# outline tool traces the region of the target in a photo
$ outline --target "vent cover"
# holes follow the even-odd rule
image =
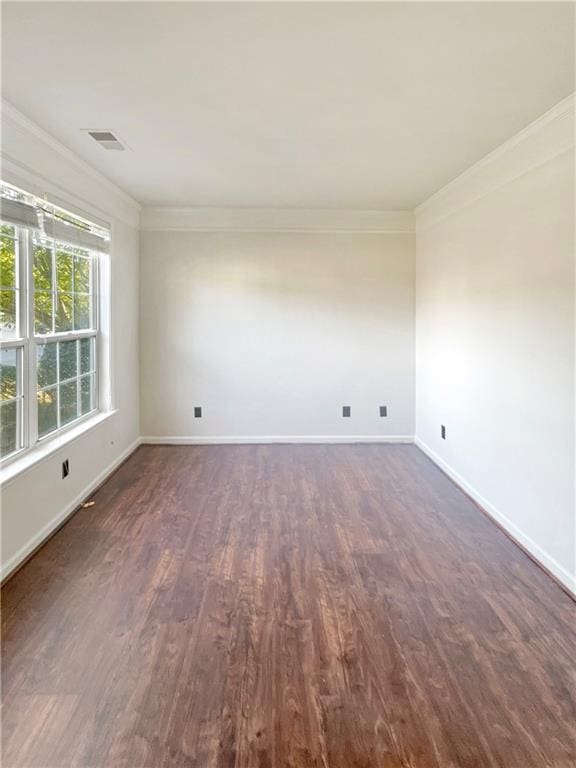
[[[87,130],[88,134],[103,148],[107,150],[118,151],[124,151],[125,147],[114,133],[108,130]]]

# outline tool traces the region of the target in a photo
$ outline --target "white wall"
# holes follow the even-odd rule
[[[414,235],[355,232],[220,232],[142,231],[141,274],[141,377],[142,433],[146,438],[222,439],[352,437],[413,436],[414,426]],[[352,406],[352,418],[341,418],[341,405]],[[203,407],[203,419],[193,419],[193,406]],[[389,418],[379,418],[379,405],[388,405]]]
[[[568,587],[576,589],[575,573],[574,332],[574,150],[574,101],[552,112],[445,189],[417,211],[417,441],[446,469],[505,527]],[[440,438],[440,424],[447,425],[447,441]]]
[[[2,178],[38,194],[47,192],[53,200],[109,223],[112,228],[111,279],[112,288],[111,321],[112,396],[115,413],[93,429],[2,485],[0,494],[2,523],[2,575],[9,573],[85,496],[116,464],[134,448],[139,436],[138,288],[139,257],[139,206],[34,125],[9,108],[5,108],[2,121]],[[70,477],[61,480],[61,462],[65,457],[70,460]]]

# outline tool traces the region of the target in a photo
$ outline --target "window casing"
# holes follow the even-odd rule
[[[0,201],[1,252],[0,259],[0,462],[5,463],[96,413],[99,408],[99,265],[101,254],[108,252],[109,232],[79,217],[2,183]]]

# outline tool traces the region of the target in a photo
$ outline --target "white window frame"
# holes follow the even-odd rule
[[[29,448],[29,431],[30,417],[28,403],[29,361],[29,346],[27,309],[27,257],[24,233],[21,228],[14,226],[17,251],[15,262],[15,267],[17,276],[16,291],[17,300],[16,317],[18,335],[13,338],[0,339],[0,349],[16,349],[20,357],[20,383],[17,377],[17,395],[13,400],[21,400],[21,407],[17,409],[17,433],[19,432],[19,440],[20,448],[5,457],[0,457],[0,467],[19,457]],[[3,403],[8,403],[12,400],[7,400]]]
[[[102,253],[82,245],[76,247],[91,254],[91,306],[92,328],[84,330],[56,332],[40,335],[35,333],[35,317],[33,263],[34,257],[33,241],[34,235],[32,230],[13,224],[18,245],[16,263],[18,293],[17,297],[18,337],[0,339],[0,349],[19,349],[21,379],[19,392],[22,396],[22,407],[16,411],[21,415],[19,427],[21,448],[0,458],[0,467],[4,467],[30,453],[37,447],[46,445],[82,424],[99,416],[102,411],[102,366],[103,360],[101,319],[102,311],[100,290],[104,257]],[[55,386],[58,393],[57,410],[57,428],[43,436],[39,436],[37,394],[38,390],[37,371],[37,346],[82,338],[93,338],[92,357],[93,379],[92,384],[92,410],[63,425],[60,424],[59,377],[59,354],[57,349],[57,378]],[[50,242],[53,262],[53,317],[54,321],[57,278],[55,270],[55,255],[60,239],[42,234],[42,238]],[[77,348],[77,380],[78,413],[81,409],[80,344]],[[69,214],[77,219],[77,214]]]

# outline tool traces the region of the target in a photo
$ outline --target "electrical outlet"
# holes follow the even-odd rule
[[[441,436],[443,440],[446,440],[446,427],[443,425],[441,425]]]
[[[380,417],[383,418],[388,417],[387,406],[380,406],[379,409]]]
[[[66,478],[69,474],[70,471],[69,466],[69,460],[67,459],[62,462],[62,479]]]
[[[349,406],[343,406],[342,409],[342,416],[345,418],[351,417],[351,407]]]
[[[200,407],[194,407],[194,418],[202,418],[202,408]]]

